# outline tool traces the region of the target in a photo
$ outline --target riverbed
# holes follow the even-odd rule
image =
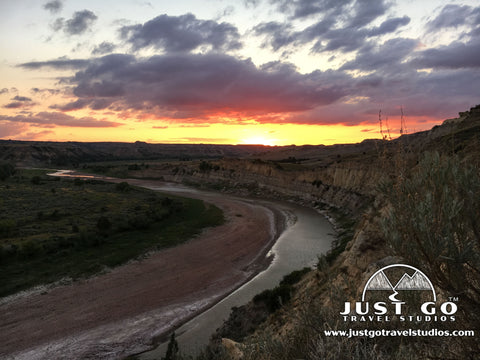
[[[275,287],[284,275],[307,266],[315,266],[319,255],[326,252],[330,249],[334,231],[330,223],[321,215],[312,209],[284,202],[269,202],[281,210],[291,214],[290,225],[280,236],[270,251],[268,255],[274,257],[270,266],[255,277],[208,310],[188,322],[176,330],[176,339],[183,354],[195,355],[207,344],[210,337],[229,315],[232,307],[243,305],[253,298],[253,296],[266,289]],[[138,358],[144,360],[158,359],[165,355],[167,343],[166,342],[159,345],[155,350],[140,354]]]
[[[40,292],[21,294],[1,304],[5,324],[0,326],[11,351],[3,355],[13,359],[75,359],[80,358],[117,359],[152,348],[151,341],[175,329],[182,352],[194,354],[208,342],[210,336],[228,316],[231,307],[244,304],[259,292],[275,286],[284,275],[306,266],[314,266],[319,255],[331,247],[333,228],[324,217],[311,209],[284,202],[267,201],[241,198],[213,192],[202,191],[181,185],[150,180],[118,179],[61,171],[56,176],[88,178],[116,182],[126,181],[135,185],[170,194],[201,199],[219,206],[227,215],[227,223],[219,227],[208,229],[197,238],[177,247],[158,252],[141,261],[135,261],[88,280],[42,288]],[[145,359],[159,358],[164,355],[164,345],[160,344],[155,350],[141,353],[140,358]],[[29,331],[30,337],[20,336]]]

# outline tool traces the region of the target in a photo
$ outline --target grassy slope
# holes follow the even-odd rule
[[[109,267],[117,266],[148,251],[177,245],[199,233],[202,228],[221,224],[224,218],[221,210],[213,206],[206,206],[202,201],[162,195],[148,190],[130,187],[123,189],[114,184],[97,182],[61,180],[44,176],[44,171],[24,170],[0,184],[0,296],[5,296],[36,285],[55,281],[67,276],[75,278],[91,275]],[[36,176],[40,178],[40,183],[31,180]]]

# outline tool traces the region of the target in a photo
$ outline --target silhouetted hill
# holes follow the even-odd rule
[[[40,142],[0,140],[0,160],[11,162],[19,166],[69,166],[87,162],[130,160],[151,160],[174,159],[182,160],[203,159],[216,159],[226,157],[246,157],[264,152],[266,147],[259,145],[220,145],[198,144],[150,144],[143,142],[128,143],[108,142]]]

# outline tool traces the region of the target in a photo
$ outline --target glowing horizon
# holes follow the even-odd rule
[[[321,2],[312,6],[303,0],[283,4],[281,0],[246,0],[241,4],[232,0],[199,2],[189,0],[149,3],[122,1],[81,1],[47,0],[40,2],[21,1],[0,3],[0,13],[4,14],[0,46],[0,139],[60,141],[102,141],[168,143],[240,144],[289,145],[353,143],[372,138],[381,138],[377,113],[381,111],[393,138],[399,135],[401,109],[403,109],[409,132],[426,130],[480,103],[475,86],[480,80],[480,42],[477,35],[480,31],[480,6],[473,0],[464,1],[462,5],[433,0],[410,4],[373,0],[367,6],[359,0],[352,0],[327,7]]]

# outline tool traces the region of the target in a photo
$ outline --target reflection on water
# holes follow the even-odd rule
[[[228,317],[233,306],[240,306],[251,300],[253,296],[266,289],[275,287],[284,275],[307,266],[314,266],[319,255],[329,250],[333,239],[333,229],[330,223],[321,215],[311,209],[288,203],[242,199],[244,201],[274,207],[296,221],[281,234],[269,253],[274,255],[274,259],[268,268],[208,310],[197,316],[176,330],[177,338],[181,352],[193,355],[206,345],[211,335]],[[158,191],[176,194],[187,194],[192,197],[200,196],[212,199],[226,195],[201,191],[181,185],[172,183],[162,183],[128,179],[124,181]],[[103,176],[77,175],[67,170],[62,170],[50,175],[65,177],[75,177],[119,182],[121,180]],[[166,352],[166,342],[153,350],[137,356],[143,360],[151,360],[161,358]]]
[[[293,213],[297,220],[294,225],[283,232],[271,250],[275,257],[270,266],[250,281],[211,308],[185,324],[176,330],[177,339],[180,348],[183,353],[194,355],[207,343],[212,333],[222,325],[223,321],[227,319],[233,306],[240,306],[251,300],[253,296],[266,289],[275,287],[284,275],[307,266],[314,266],[319,255],[329,250],[331,245],[333,229],[330,223],[322,216],[313,210],[291,204],[279,203],[274,203],[276,208]],[[167,344],[164,343],[154,350],[142,354],[138,357],[143,360],[151,360],[161,358],[165,353]]]
[[[57,170],[56,172],[48,174],[50,176],[63,177],[74,178],[87,179],[106,180],[104,181],[113,180],[118,180],[115,178],[113,178],[105,176],[97,175],[79,174],[75,174],[74,171],[70,170]]]

